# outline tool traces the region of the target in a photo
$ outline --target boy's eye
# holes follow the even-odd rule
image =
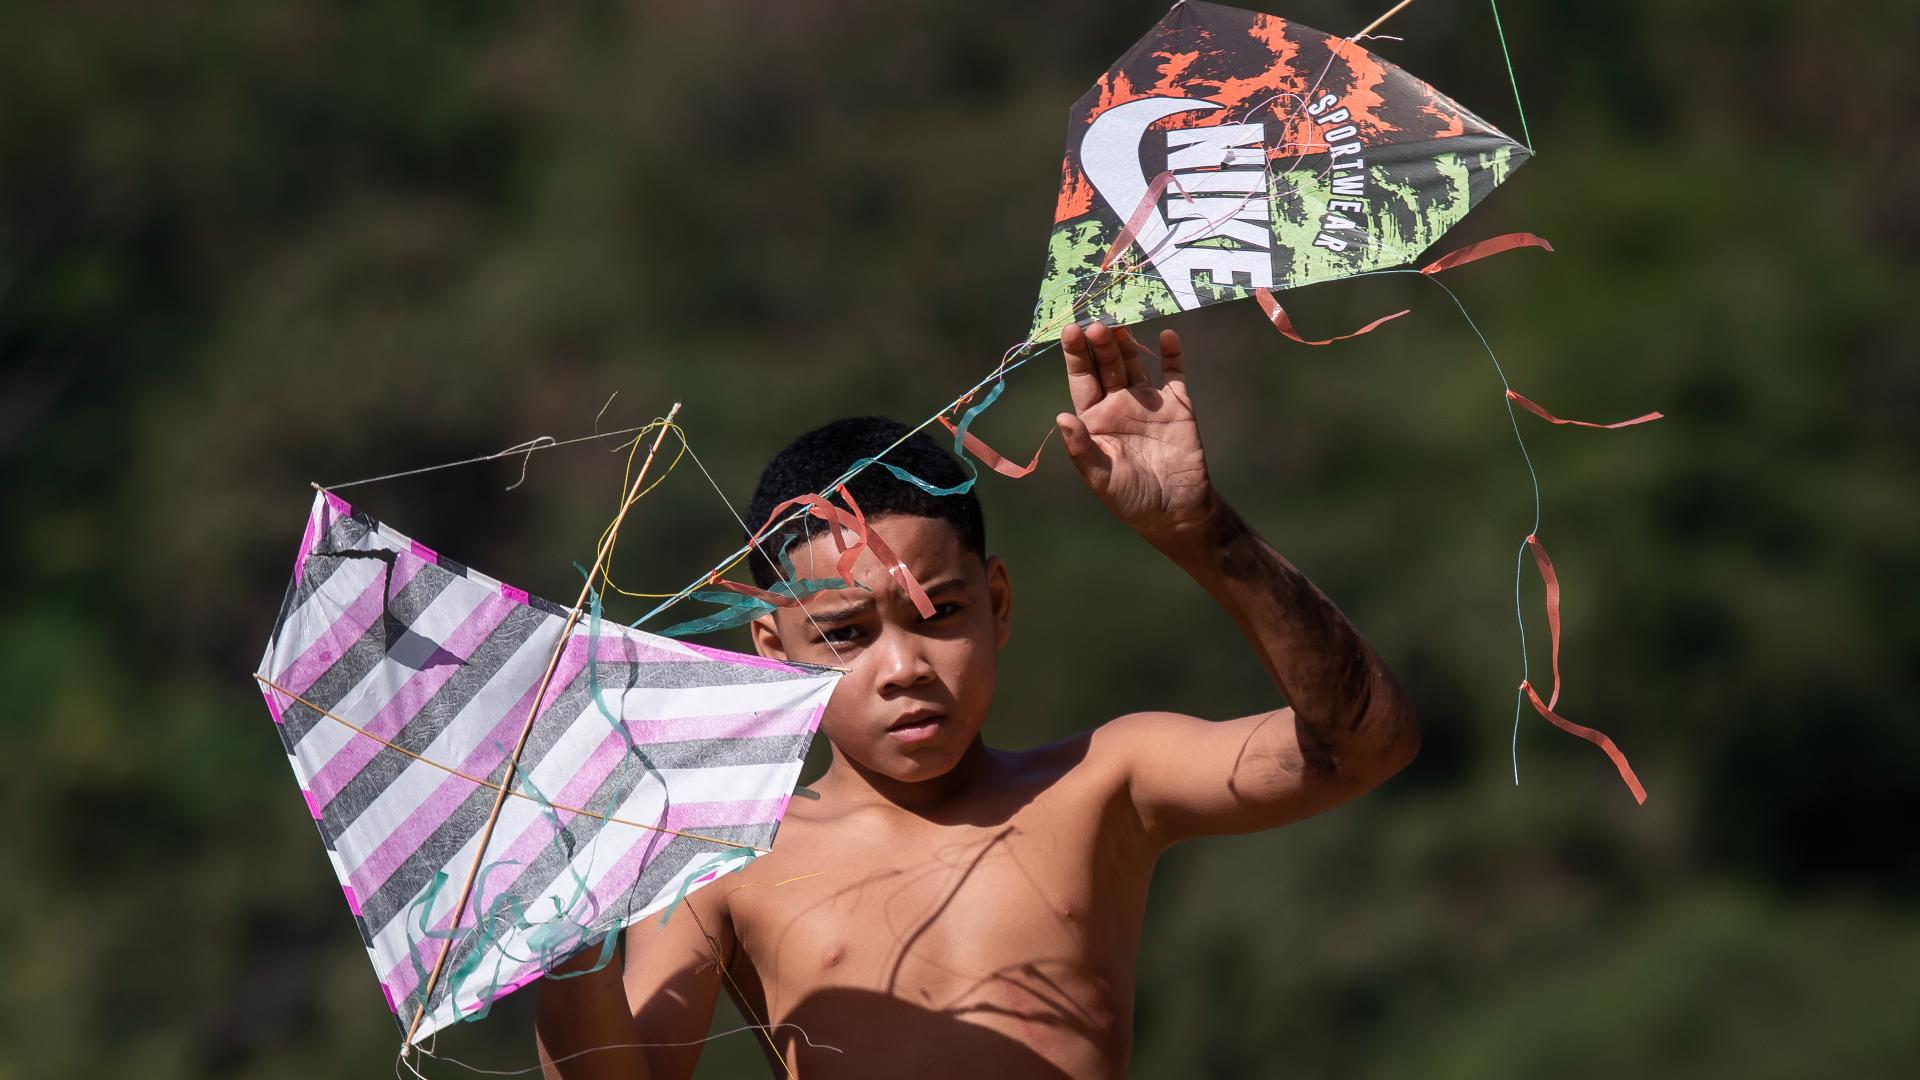
[[[953,602],[945,602],[934,605],[934,614],[931,618],[942,618],[958,612],[963,605]]]
[[[837,627],[822,629],[820,635],[822,641],[837,644],[851,644],[857,641],[861,630],[856,624]]]

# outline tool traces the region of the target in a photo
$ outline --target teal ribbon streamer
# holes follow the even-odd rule
[[[688,598],[713,604],[724,609],[655,632],[660,635],[675,638],[707,633],[743,625],[768,612],[776,610],[777,605],[763,599],[723,590],[714,589],[692,592]],[[792,597],[797,600],[822,590],[846,588],[848,584],[837,578],[777,582],[766,590],[776,595]]]
[[[977,467],[964,450],[964,441],[970,427],[976,418],[996,401],[1005,388],[1004,378],[996,382],[981,401],[964,412],[954,431],[954,452],[968,472],[968,478],[961,483],[947,487],[939,487],[892,463],[877,458],[862,458],[853,463],[849,473],[860,471],[870,465],[878,465],[886,469],[899,479],[920,488],[930,494],[940,496],[964,494],[974,487],[978,479]]]

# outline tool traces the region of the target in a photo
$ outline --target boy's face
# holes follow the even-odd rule
[[[868,523],[920,581],[936,611],[925,619],[871,552],[863,553],[852,573],[860,588],[826,590],[804,597],[805,610],[786,607],[754,621],[750,630],[760,655],[847,668],[824,713],[822,728],[838,752],[868,770],[904,782],[931,780],[951,770],[974,740],[989,710],[996,684],[997,650],[1007,642],[1011,623],[1008,574],[998,558],[983,560],[964,546],[955,527],[940,519],[892,514]],[[817,529],[812,539],[795,541],[787,551],[800,578],[835,578],[839,553],[830,536]]]

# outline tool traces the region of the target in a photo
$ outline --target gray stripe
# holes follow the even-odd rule
[[[812,737],[811,732],[791,735],[699,740],[649,744],[644,748],[649,760],[661,770],[775,763],[797,761],[804,757]]]
[[[633,887],[602,911],[595,925],[613,926],[625,912],[643,910],[690,862],[725,849],[720,844],[684,837],[674,837],[656,852]],[[768,822],[748,825],[715,827],[702,832],[720,840],[743,844],[759,844],[761,837],[772,832]],[[456,971],[462,962],[487,940],[483,935],[469,931],[455,942],[444,971]],[[450,978],[435,986],[430,1008],[439,1007],[454,989]],[[492,975],[492,963],[482,963],[476,971],[475,978],[484,979]],[[539,894],[523,895],[517,887],[512,891],[521,904],[529,904]],[[419,1002],[418,989],[409,999],[409,1007]]]
[[[376,618],[368,629],[302,696],[321,709],[330,711],[385,658],[385,631],[382,619]],[[388,610],[403,621],[415,620],[452,580],[452,576],[430,565],[422,568],[388,604]],[[323,718],[319,713],[296,702],[282,713],[286,737],[295,745]],[[341,563],[343,559],[319,559],[324,563]],[[315,567],[316,560],[309,560],[309,568]]]
[[[497,795],[494,789],[476,788],[462,803],[369,897],[364,897],[362,911],[370,926],[378,932],[395,916],[405,910],[436,871],[441,869],[481,830]],[[568,728],[566,724],[536,723],[522,754],[522,774],[531,770],[530,763],[544,758]],[[584,669],[542,717],[552,716],[560,702],[583,699],[587,692]],[[500,784],[508,765],[504,758],[491,770],[487,778],[491,784]]]
[[[527,863],[506,887],[506,893],[526,906],[555,886],[580,849],[593,843],[607,824],[603,818],[576,814],[572,820],[553,832],[538,854]],[[581,806],[598,814],[623,804],[643,782],[661,783],[649,748],[639,747],[624,754]],[[604,720],[590,705],[585,715],[579,715],[575,723],[602,724]],[[643,842],[658,845],[672,835],[654,831]],[[543,813],[541,822],[550,830],[555,819]],[[669,792],[662,816],[672,807]],[[650,859],[657,853],[649,850],[645,857]],[[632,671],[621,673],[631,678]]]
[[[392,919],[403,914],[438,869],[443,869],[483,827],[497,796],[496,789],[476,787],[415,852],[369,896],[362,898],[362,915],[373,934],[378,935]],[[497,775],[488,778],[497,783]]]
[[[720,660],[691,660],[687,661],[662,661],[646,663],[643,685],[652,688],[691,688],[747,684],[776,683],[817,678],[817,673],[806,671],[791,672]]]
[[[367,537],[367,527],[348,516],[333,524],[309,552],[301,568],[301,576],[289,583],[285,601],[280,602],[280,615],[273,625],[273,634],[268,642],[278,642],[289,618],[326,583],[326,578],[334,577],[344,559],[313,559],[312,552],[338,552],[352,548]]]
[[[658,768],[680,768],[704,765],[776,763],[804,758],[809,735],[741,739],[726,738],[643,745],[639,749]],[[602,695],[613,714],[624,722],[627,715],[625,694],[632,689],[655,688],[647,673],[662,665],[651,662],[607,661],[594,662]],[[586,669],[569,686],[542,714],[543,725],[550,720],[557,731],[568,730],[583,717],[605,725],[606,721],[592,702]],[[548,749],[558,740],[548,739],[536,753],[531,745],[521,759],[521,772],[528,774],[540,766]],[[666,748],[670,755],[663,761],[659,752]],[[670,765],[667,761],[692,763]]]
[[[495,796],[492,790],[478,788],[443,824],[390,875],[370,897],[363,897],[363,914],[376,932],[409,905],[429,880],[482,828]],[[643,746],[643,755],[657,770],[789,762],[803,759],[812,736],[804,733],[795,735],[692,740]],[[541,715],[522,754],[519,775],[532,775],[565,732],[578,722],[603,723],[591,703],[588,673],[584,667]],[[606,804],[613,784],[625,783],[623,798],[646,770],[629,755],[622,760],[585,808],[597,811]],[[632,668],[650,666],[599,662],[600,682],[612,708],[618,709],[619,680],[632,677]],[[321,833],[332,843],[347,824],[335,825],[333,807],[327,807]],[[504,760],[487,777],[491,783],[500,784],[505,768]],[[599,821],[583,818],[597,828]],[[335,803],[346,797],[344,790]]]
[[[496,792],[480,787],[368,897],[363,897],[362,913],[376,933],[410,904],[438,870],[442,869],[482,829]],[[804,757],[809,735],[694,741],[646,746],[641,751],[656,769],[669,769],[796,761]],[[616,784],[626,784],[625,794],[646,773],[644,767],[628,755],[584,808],[600,813]],[[566,839],[555,836],[553,846],[583,845],[603,823],[599,819],[579,817],[565,828]],[[539,725],[530,741],[525,757],[544,756],[564,729],[559,725]],[[536,860],[511,887],[516,897],[522,893],[522,881],[535,874]],[[487,779],[498,784],[504,771],[504,761]],[[547,874],[542,889],[559,875],[556,871]],[[768,825],[766,836],[770,840],[774,826]],[[703,829],[703,833],[728,836]]]
[[[465,664],[453,673],[390,740],[394,746],[383,746],[323,809],[328,840],[338,837],[415,759],[396,745],[415,755],[423,753],[485,686],[540,629],[548,625],[551,617],[517,604],[476,648]],[[411,669],[400,668],[406,678],[415,674]],[[409,623],[418,615],[402,618]]]
[[[713,739],[641,746],[639,758],[625,754],[581,808],[597,813],[626,799],[653,769],[676,769],[789,762],[803,759],[809,735],[742,739]],[[363,914],[376,929],[403,910],[432,877],[483,826],[485,809],[490,809],[492,791],[476,792],[488,796],[478,820],[450,821],[406,860],[363,906]],[[576,815],[514,879],[508,890],[527,903],[551,886],[578,849],[590,843],[605,823],[603,819]],[[536,730],[544,746],[530,740],[519,775],[530,774],[566,728],[555,723]],[[597,722],[591,714],[577,722]],[[471,796],[462,811],[475,801]],[[497,774],[488,779],[500,782]]]

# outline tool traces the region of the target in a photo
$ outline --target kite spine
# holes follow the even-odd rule
[[[529,714],[507,763],[506,771],[476,848],[474,860],[452,912],[451,927],[457,930],[469,901],[490,840],[511,787],[515,773],[552,678],[573,629],[579,619],[591,593],[593,580],[604,570],[625,517],[641,495],[645,478],[682,404],[676,401],[661,421],[659,431],[641,467],[624,496],[620,508],[601,541],[591,570],[562,630],[529,709]],[[403,1041],[402,1056],[409,1051],[455,941],[451,934],[445,941],[428,978],[420,990],[420,1000]]]

